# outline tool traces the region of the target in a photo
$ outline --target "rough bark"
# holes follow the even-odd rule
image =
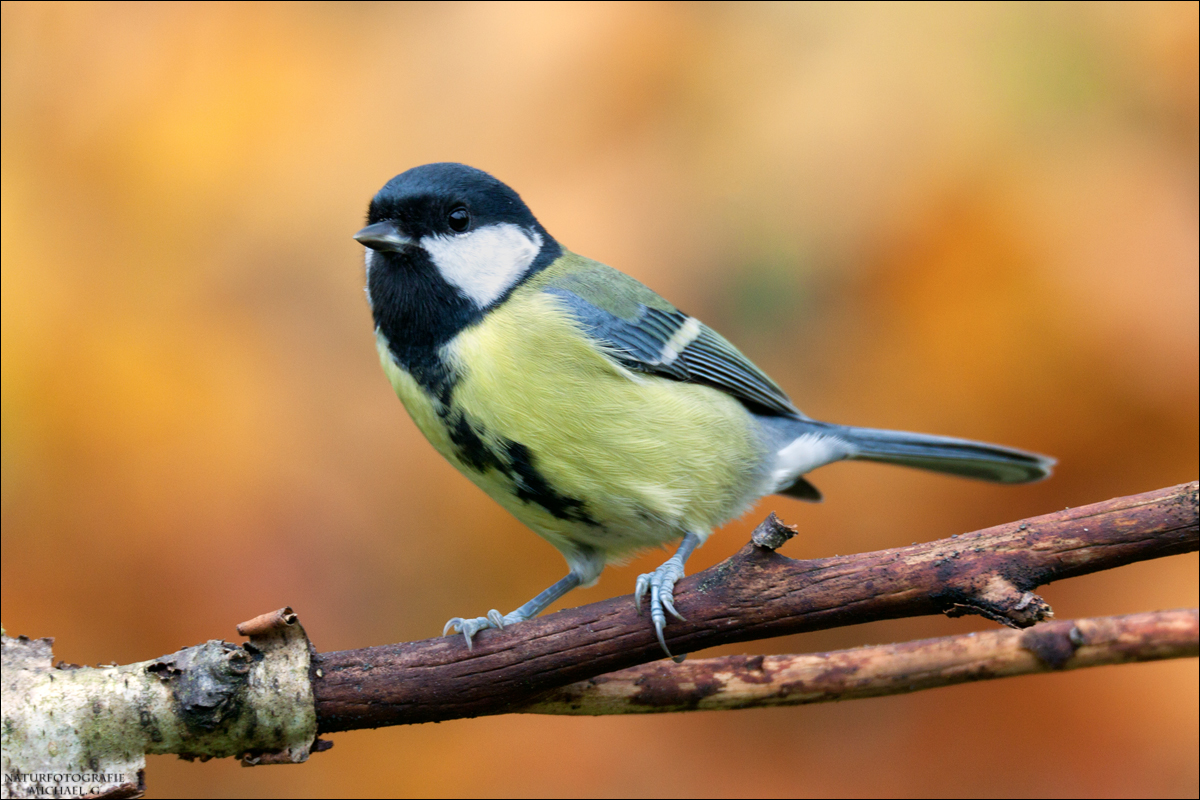
[[[1023,631],[999,630],[814,654],[767,656],[735,656],[690,661],[680,665],[661,660],[589,679],[553,690],[517,712],[564,715],[598,715],[709,710],[820,703],[898,694],[989,679],[1088,667],[1197,656],[1200,639],[1200,621],[1196,608],[1130,615],[1050,622]]]
[[[770,539],[783,539],[777,526],[721,564],[679,582],[675,604],[688,621],[670,621],[666,640],[673,652],[690,652],[717,645],[905,616],[977,614],[1022,629],[1052,616],[1048,605],[1032,591],[1049,582],[1197,549],[1197,482],[1049,514],[928,543],[870,553],[798,562],[775,553]],[[313,659],[314,689],[320,732],[327,732],[511,712],[550,690],[657,659],[662,655],[647,618],[639,615],[627,596],[560,612],[476,637],[473,651],[457,636],[316,655]]]

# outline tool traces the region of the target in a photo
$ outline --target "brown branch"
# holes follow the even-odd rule
[[[679,583],[675,603],[688,622],[671,621],[666,639],[674,652],[690,652],[717,645],[905,616],[976,613],[1021,628],[1051,616],[1048,605],[1031,590],[1048,582],[1198,549],[1197,482],[1067,510],[920,545],[849,556],[803,561],[786,558],[763,546],[750,544],[726,561]],[[549,690],[662,657],[647,619],[637,614],[628,596],[563,611],[477,637],[473,653],[458,636],[314,655],[312,663],[319,730],[327,732],[503,713],[530,703]]]
[[[237,626],[251,641],[238,646],[216,640],[141,664],[90,668],[53,664],[49,640],[3,639],[5,768],[23,776],[22,793],[42,793],[45,776],[79,773],[89,793],[127,797],[141,792],[145,753],[176,753],[188,757],[241,756],[245,764],[296,763],[332,745],[314,737],[319,732],[507,712],[575,714],[627,713],[792,704],[881,695],[1021,673],[1197,655],[1197,609],[1047,624],[1019,632],[1001,631],[810,656],[736,657],[676,665],[662,662],[626,669],[661,657],[649,625],[623,597],[481,635],[472,654],[458,636],[356,651],[317,654],[289,608]],[[669,639],[677,651],[805,630],[917,614],[981,614],[1019,628],[1051,616],[1048,605],[1030,591],[1043,582],[1197,549],[1197,484],[1193,483],[906,548],[802,563],[773,553],[793,532],[771,515],[735,557],[680,584],[676,600],[691,622],[671,624]]]
[[[808,655],[740,656],[696,660],[677,665],[668,661],[657,661],[561,687],[516,712],[564,715],[597,715],[727,709],[820,703],[898,694],[989,679],[1098,666],[1196,656],[1200,647],[1200,621],[1197,608],[1054,622],[1023,631],[999,630]]]

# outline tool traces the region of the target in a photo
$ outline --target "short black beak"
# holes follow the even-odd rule
[[[381,252],[400,252],[408,247],[416,245],[415,241],[401,233],[393,222],[383,221],[365,227],[356,233],[353,238],[366,247]]]

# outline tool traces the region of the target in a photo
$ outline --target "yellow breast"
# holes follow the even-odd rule
[[[414,420],[438,451],[524,523],[556,545],[585,544],[613,557],[676,539],[689,529],[703,535],[744,511],[763,491],[764,448],[752,418],[736,400],[714,389],[631,372],[597,351],[552,294],[519,291],[480,323],[463,331],[443,349],[443,357],[458,375],[449,409],[440,406],[390,357],[385,340],[378,342],[385,371]]]

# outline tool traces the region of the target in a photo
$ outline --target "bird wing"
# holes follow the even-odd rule
[[[554,276],[549,274],[539,289],[561,299],[587,333],[599,342],[610,357],[629,369],[680,381],[709,385],[731,395],[757,413],[802,417],[783,390],[728,341],[696,319],[676,309],[654,292],[629,276],[596,262],[588,262],[585,268]]]

